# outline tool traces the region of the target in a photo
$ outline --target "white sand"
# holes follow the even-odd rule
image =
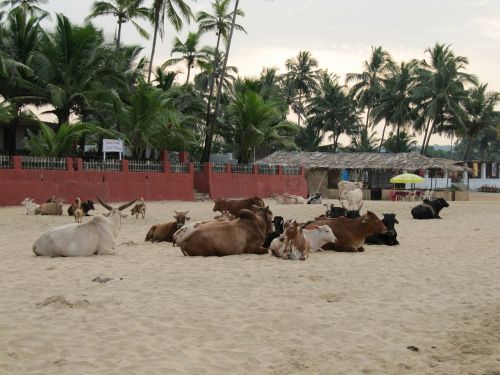
[[[367,246],[367,252],[354,254],[329,252],[314,254],[305,262],[284,261],[266,256],[246,255],[221,258],[188,258],[169,244],[153,244],[142,241],[150,225],[172,219],[173,210],[190,210],[192,220],[213,217],[212,203],[164,202],[148,203],[147,220],[126,219],[118,238],[116,255],[81,258],[48,258],[32,256],[31,245],[48,227],[71,222],[71,217],[25,216],[23,207],[0,208],[0,374],[331,374],[500,374],[500,201],[454,202],[442,212],[443,220],[415,221],[410,218],[411,203],[367,202],[364,206],[378,213],[395,212],[399,219],[399,247]],[[324,211],[322,206],[278,206],[270,204],[275,214],[304,221]],[[91,282],[97,276],[113,278],[106,283]],[[419,352],[408,350],[409,345],[419,347]]]

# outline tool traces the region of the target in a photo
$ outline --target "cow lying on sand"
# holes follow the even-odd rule
[[[58,256],[69,257],[111,254],[114,252],[115,240],[119,232],[121,225],[121,218],[128,216],[120,212],[133,204],[135,200],[127,203],[117,208],[113,208],[98,197],[99,202],[110,211],[103,216],[96,216],[90,221],[84,224],[75,223],[66,225],[50,230],[41,236],[34,244],[32,248],[35,255],[54,257]]]
[[[298,260],[306,260],[310,251],[310,244],[304,236],[303,230],[299,224],[293,219],[285,222],[283,235],[273,240],[269,248],[269,252],[270,254],[283,259]]]
[[[277,194],[273,197],[279,204],[304,204],[306,200],[303,197],[296,195],[289,194],[285,192],[285,193],[281,195]]]
[[[222,212],[226,211],[237,217],[241,209],[245,209],[254,210],[254,206],[261,207],[265,206],[264,202],[261,198],[253,197],[254,198],[238,199],[227,199],[221,198],[214,201],[215,202],[213,210],[215,212],[217,211]]]
[[[425,199],[422,203],[418,205],[411,210],[411,213],[414,219],[435,219],[433,218],[442,219],[439,215],[440,211],[444,208],[450,206],[444,198],[436,198],[438,199],[430,200]]]
[[[365,241],[366,244],[384,245],[391,246],[399,245],[397,238],[397,232],[395,228],[395,224],[399,224],[395,214],[390,214],[384,213],[382,221],[386,228],[386,233],[382,234],[378,233],[368,236]]]
[[[259,207],[256,212],[246,209],[240,211],[237,219],[232,221],[217,223],[200,227],[185,239],[181,246],[181,250],[185,256],[223,256],[239,254],[267,254],[267,249],[263,247],[266,234],[272,231],[272,222],[273,216],[268,207]]]
[[[174,246],[178,246],[182,245],[183,241],[192,233],[199,228],[203,226],[210,225],[215,223],[231,221],[237,218],[227,212],[223,212],[221,215],[217,215],[214,219],[206,220],[201,221],[183,225],[183,226],[174,233],[173,237],[173,241]]]
[[[95,210],[94,203],[92,200],[89,200],[81,202],[81,207],[83,211],[84,216],[91,216],[87,213],[91,210]],[[73,207],[73,205],[70,205],[67,210],[68,215],[70,216],[74,216]]]
[[[25,207],[26,211],[26,215],[34,215],[37,213],[37,209],[41,206],[37,204],[36,204],[32,198],[26,198],[20,203]]]
[[[283,233],[284,229],[284,220],[282,216],[275,216],[272,222],[274,227],[274,231],[266,235],[266,239],[264,243],[264,248],[269,248],[270,245],[275,238],[277,238]]]
[[[310,223],[305,225],[305,229],[311,229],[315,226],[324,225],[328,225],[337,239],[333,247],[336,251],[359,252],[364,251],[363,245],[367,236],[376,233],[385,233],[386,229],[381,220],[371,211],[367,211],[367,213],[358,218],[350,219],[345,217],[341,217],[334,219],[322,220]]]
[[[145,238],[145,241],[158,242],[173,242],[173,237],[175,232],[179,229],[191,218],[187,216],[189,211],[184,212],[180,212],[174,211],[175,213],[174,217],[176,221],[163,224],[153,225],[149,230]]]

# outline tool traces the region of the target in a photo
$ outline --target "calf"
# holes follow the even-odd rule
[[[32,198],[26,198],[20,203],[25,207],[26,211],[26,215],[35,215],[37,210],[40,206],[41,205],[36,204]]]
[[[283,233],[284,229],[284,221],[283,217],[279,216],[275,216],[272,222],[274,226],[274,231],[266,235],[266,240],[265,238],[264,247],[268,249],[272,241],[276,238],[277,238]]]
[[[304,260],[307,258],[310,251],[310,245],[307,239],[305,238],[302,227],[294,220],[289,220],[285,223],[283,235],[273,240],[270,246],[269,251],[270,254],[283,259],[300,260]]]
[[[254,206],[259,207],[264,207],[265,205],[262,199],[257,197],[242,199],[216,199],[213,210],[214,212],[218,211],[222,212],[226,211],[237,217],[239,215],[239,211],[243,209],[255,210]]]
[[[173,237],[174,233],[184,225],[186,221],[191,220],[187,215],[189,211],[184,212],[180,212],[174,211],[175,213],[174,217],[176,221],[163,224],[153,225],[147,233],[144,241],[159,242],[173,242]]]
[[[338,251],[359,252],[364,251],[363,245],[365,241],[366,237],[375,233],[380,233],[384,234],[386,231],[386,227],[378,217],[372,211],[367,211],[367,213],[358,218],[352,219],[341,217],[333,219],[317,221],[309,224],[305,226],[305,229],[312,229],[316,226],[323,225],[328,225],[337,239],[334,245],[334,250]]]
[[[304,236],[310,244],[310,252],[323,251],[322,246],[323,246],[329,243],[336,243],[336,238],[331,229],[328,225],[320,225],[322,226],[317,226],[312,229],[303,229]]]
[[[131,210],[131,215],[135,215],[136,217],[137,220],[140,213],[141,216],[142,214],[142,219],[146,218],[145,217],[146,210],[146,206],[143,198],[141,197],[138,203],[136,203],[134,207]]]
[[[81,202],[81,207],[83,211],[84,216],[91,216],[87,213],[91,210],[95,210],[94,203],[92,200],[89,200]],[[70,216],[74,216],[73,209],[73,205],[70,205],[67,210],[68,215]]]
[[[433,218],[442,219],[439,215],[440,211],[444,208],[450,206],[444,198],[438,198],[433,200],[424,199],[422,203],[418,205],[411,210],[411,213],[414,219],[435,219]]]
[[[385,226],[387,230],[385,234],[376,233],[367,237],[365,241],[366,244],[384,245],[391,246],[399,245],[397,238],[397,233],[395,228],[395,224],[399,224],[395,214],[390,214],[384,213],[383,216],[382,222]]]

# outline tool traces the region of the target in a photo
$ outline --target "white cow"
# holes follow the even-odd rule
[[[289,194],[285,192],[284,194],[280,195],[278,194],[274,196],[274,198],[278,203],[283,204],[303,204],[305,203],[305,199],[303,197],[296,195]]]
[[[349,209],[352,210],[360,210],[363,203],[363,191],[360,189],[355,189],[352,191],[350,191],[346,193],[346,197],[348,204]]]
[[[40,205],[36,204],[32,198],[26,198],[20,203],[25,207],[26,211],[26,215],[36,215],[37,213],[38,208],[39,210]]]
[[[346,196],[345,196],[347,192],[355,190],[356,188],[361,189],[363,189],[363,182],[361,181],[354,182],[348,181],[339,181],[338,184],[339,195],[339,199],[346,199]]]
[[[121,211],[133,204],[137,199],[123,205],[118,208],[114,208],[110,206],[97,197],[98,201],[110,211],[102,216],[96,216],[90,221],[84,224],[69,224],[50,230],[41,236],[33,245],[33,252],[38,256],[45,256],[54,257],[58,256],[71,257],[110,254],[114,253],[115,240],[119,232],[121,225],[121,218],[128,216]]]
[[[313,252],[319,251],[323,251],[322,246],[328,243],[336,243],[336,238],[331,229],[328,225],[322,225],[318,226],[314,229],[306,230],[308,229],[303,229],[303,233],[305,238],[306,238],[310,245],[310,251]]]

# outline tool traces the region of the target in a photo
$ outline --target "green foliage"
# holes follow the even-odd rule
[[[398,153],[409,152],[413,152],[416,147],[416,141],[413,135],[408,134],[405,130],[401,130],[398,137],[398,135],[390,131],[388,138],[383,144],[387,152]]]

